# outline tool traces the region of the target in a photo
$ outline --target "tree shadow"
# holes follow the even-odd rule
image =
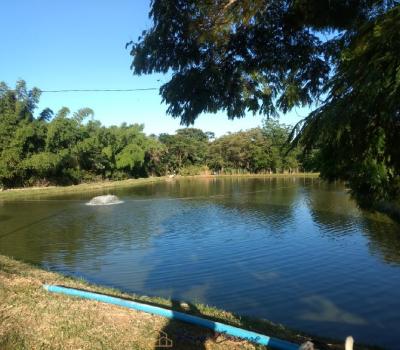
[[[159,334],[159,337],[155,343],[154,348],[157,349],[169,348],[182,350],[191,349],[197,349],[201,350],[206,348],[205,342],[209,339],[214,339],[215,335],[214,331],[206,329],[202,329],[199,332],[199,326],[189,324],[173,319],[169,319],[167,324],[162,328]],[[173,314],[182,313],[196,315],[201,315],[200,310],[195,305],[187,303],[181,303],[172,299],[171,310]],[[172,343],[171,346],[160,341],[165,334]]]

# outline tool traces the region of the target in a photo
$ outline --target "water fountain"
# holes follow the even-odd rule
[[[100,195],[102,196],[97,196],[93,198],[87,203],[85,204],[93,206],[104,205],[111,205],[123,203],[117,196],[113,195]]]

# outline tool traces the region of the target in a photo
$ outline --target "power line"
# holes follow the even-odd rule
[[[144,91],[148,91],[157,90],[160,88],[152,87],[150,88],[144,88],[124,89],[71,89],[51,90],[39,90],[43,93],[59,93],[78,92],[127,92]]]

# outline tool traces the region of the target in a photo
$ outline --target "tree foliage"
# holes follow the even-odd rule
[[[94,112],[88,108],[83,108],[71,115],[70,110],[66,107],[61,108],[55,115],[47,108],[35,115],[35,110],[39,96],[27,91],[19,97],[17,90],[8,89],[3,83],[0,98],[0,129],[2,133],[0,140],[0,186],[4,187],[27,186],[37,184],[66,184],[103,179],[121,179],[131,177],[164,175],[173,173],[190,175],[206,171],[208,166],[213,172],[273,172],[296,171],[299,166],[298,156],[287,156],[283,140],[288,138],[288,127],[269,122],[262,128],[232,134],[217,138],[212,133],[193,128],[180,129],[173,135],[148,136],[143,133],[144,126],[139,124],[104,127],[99,121],[93,120]],[[22,106],[31,106],[21,115]],[[26,86],[21,81],[17,86]],[[287,161],[293,157],[293,163]]]
[[[269,173],[298,172],[300,168],[304,169],[301,164],[301,153],[296,149],[289,151],[286,141],[290,133],[290,128],[277,122],[267,121],[263,128],[256,128],[226,135],[219,138],[212,142],[209,148],[208,165],[211,169],[217,172],[221,171],[227,173],[243,172],[254,173]]]
[[[399,101],[400,71],[399,55],[400,31],[400,6],[398,0],[359,0],[353,1],[333,0],[215,0],[211,1],[197,0],[153,0],[150,15],[154,25],[131,44],[132,68],[135,74],[147,74],[155,72],[172,72],[172,78],[159,89],[163,100],[168,106],[167,113],[180,119],[183,124],[190,125],[203,112],[226,111],[229,118],[243,117],[249,112],[275,116],[280,112],[284,113],[296,106],[318,106],[294,131],[291,137],[295,144],[301,143],[309,154],[319,154],[321,175],[328,179],[343,179],[349,182],[353,194],[363,206],[370,206],[382,201],[399,199],[400,195],[400,148],[397,141],[400,135],[400,105]]]
[[[307,151],[317,146],[321,153],[321,174],[328,179],[340,178],[349,181],[352,192],[360,204],[367,207],[374,203],[399,199],[400,195],[400,149],[399,145],[400,127],[400,6],[364,24],[352,38],[351,45],[343,51],[342,58],[335,74],[326,90],[328,95],[323,104],[298,125],[300,132],[296,139],[306,146]]]

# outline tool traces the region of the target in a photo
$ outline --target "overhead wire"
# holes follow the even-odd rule
[[[70,89],[50,90],[40,90],[41,93],[57,93],[76,92],[125,92],[146,91],[152,91],[160,89],[155,87],[151,87],[149,88],[141,88],[121,89]]]

